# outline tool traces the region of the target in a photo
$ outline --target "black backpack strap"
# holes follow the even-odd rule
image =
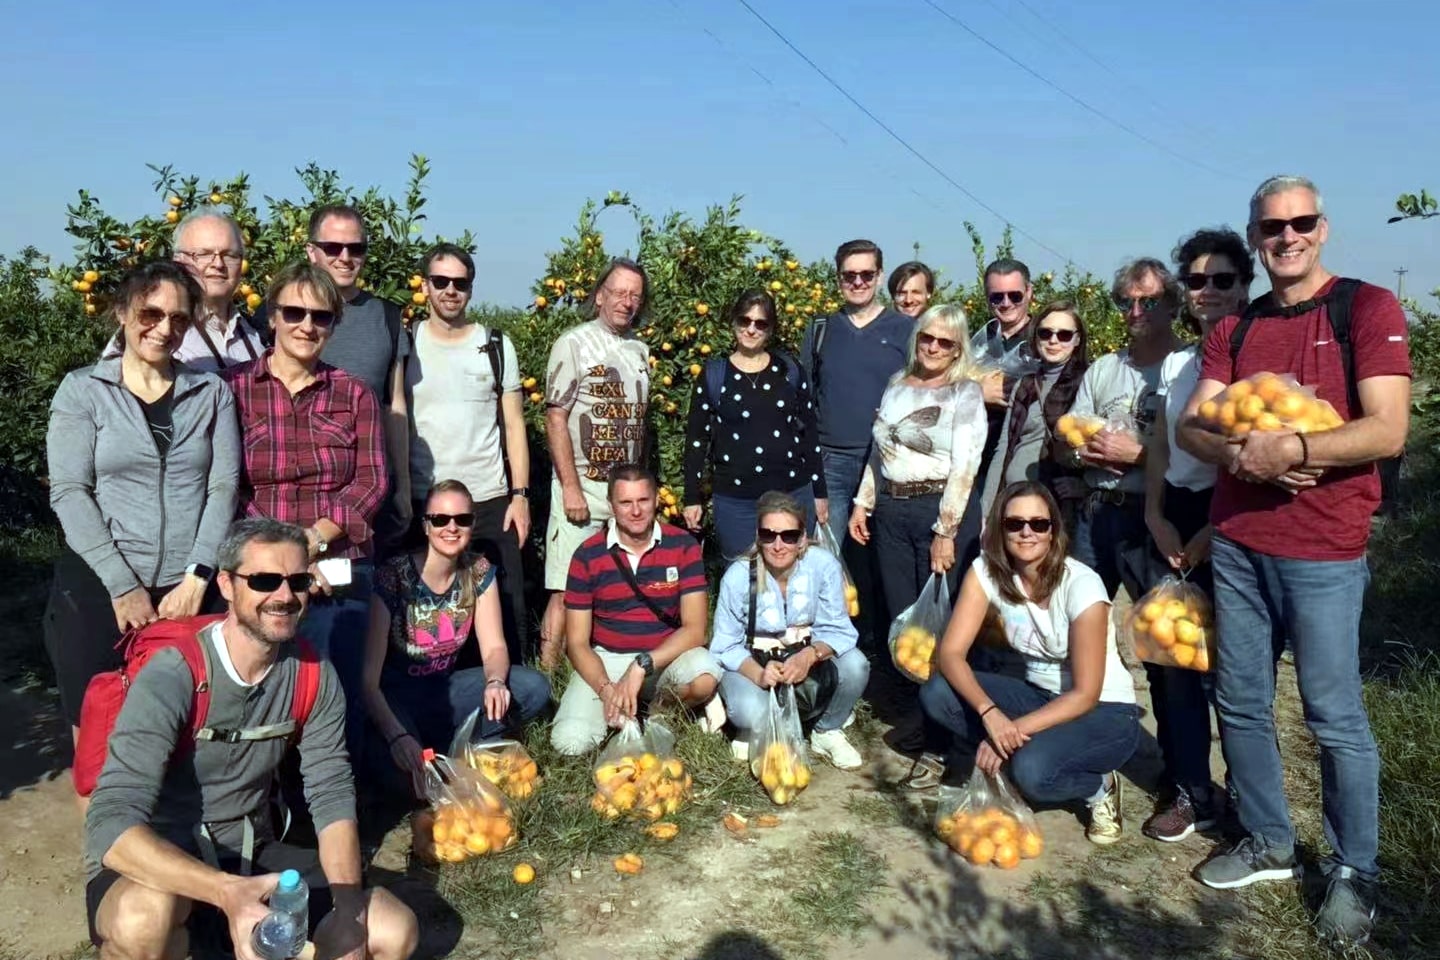
[[[822,358],[822,349],[830,317],[823,315],[814,319],[811,346],[810,380],[812,397],[816,399],[817,407],[820,388],[820,374]]]
[[[751,557],[749,568],[748,605],[746,633],[746,644],[753,644],[757,615],[757,585],[756,580],[758,572],[759,556]]]
[[[1349,399],[1353,416],[1359,416],[1361,409],[1352,345],[1351,326],[1353,301],[1362,281],[1351,278],[1339,278],[1327,298],[1327,314],[1336,343],[1340,351],[1342,363],[1347,379]]]
[[[382,300],[383,313],[389,344],[392,351],[391,363],[387,365],[386,378],[386,395],[380,399],[383,406],[388,407],[391,400],[390,391],[393,385],[390,379],[390,371],[398,358],[399,342],[403,336],[409,336],[404,325],[400,307],[391,301]]]
[[[643,592],[627,559],[623,554],[622,548],[617,544],[610,548],[609,552],[617,568],[633,592],[662,624],[673,630],[678,630],[681,625],[681,619],[666,612],[650,597]]]
[[[497,328],[489,327],[485,345],[480,349],[487,354],[494,384],[497,428],[503,469],[506,477],[507,491],[513,488],[508,451],[508,447],[502,402],[503,398],[503,384],[504,364],[502,334]]]

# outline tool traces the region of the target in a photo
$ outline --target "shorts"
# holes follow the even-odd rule
[[[309,934],[312,939],[319,922],[330,913],[333,905],[326,877],[320,867],[318,851],[273,841],[258,846],[251,875],[278,873],[288,869],[299,870],[309,886]],[[229,947],[228,923],[221,911],[207,903],[194,903],[186,924],[194,938],[212,940],[218,935],[218,944]],[[86,884],[87,919],[91,941],[97,948],[103,944],[96,929],[96,918],[103,899],[121,875],[107,867],[103,869]],[[239,863],[221,860],[222,867],[232,872],[238,870]]]
[[[559,481],[552,477],[550,515],[545,541],[545,570],[544,585],[547,590],[563,591],[567,585],[570,561],[576,549],[600,529],[612,517],[607,497],[607,485],[581,481],[581,485],[590,513],[590,522],[578,525],[571,522],[565,516],[562,490]]]

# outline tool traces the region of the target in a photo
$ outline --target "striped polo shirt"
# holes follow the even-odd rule
[[[577,548],[570,562],[565,599],[567,609],[592,611],[592,644],[619,651],[646,651],[656,649],[673,631],[660,620],[636,594],[622,574],[609,547],[618,542],[613,520]],[[680,598],[687,594],[707,590],[701,549],[694,537],[684,530],[657,522],[650,546],[639,559],[620,548],[620,561],[630,563],[639,587],[662,610],[677,620],[680,615]]]

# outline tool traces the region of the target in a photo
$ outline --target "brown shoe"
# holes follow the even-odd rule
[[[1196,832],[1211,829],[1217,822],[1212,812],[1212,804],[1206,803],[1197,808],[1187,790],[1179,789],[1171,801],[1158,809],[1142,825],[1142,834],[1152,839],[1164,842],[1178,842]]]

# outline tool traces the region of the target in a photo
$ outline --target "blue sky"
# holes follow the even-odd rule
[[[122,218],[158,208],[146,162],[172,163],[207,180],[247,171],[259,195],[298,196],[295,168],[313,160],[357,185],[400,191],[411,151],[431,158],[430,228],[450,236],[469,228],[479,237],[480,299],[518,303],[586,198],[624,189],[649,212],[693,211],[743,193],[746,224],[783,238],[806,259],[828,257],[840,240],[867,235],[882,244],[892,265],[910,257],[914,242],[931,265],[967,276],[972,254],[960,223],[971,219],[992,243],[1004,225],[908,153],[770,33],[738,0],[652,0],[508,3],[257,2],[241,5],[69,2],[7,4],[0,59],[8,132],[0,141],[0,254],[31,244],[68,258],[63,208],[85,186]],[[1019,235],[1016,252],[1039,271],[1063,265],[1045,246],[1106,277],[1127,255],[1167,255],[1179,236],[1201,225],[1244,223],[1247,196],[1264,176],[1281,171],[1309,174],[1323,188],[1332,222],[1328,266],[1394,288],[1396,267],[1407,267],[1406,293],[1440,287],[1440,221],[1385,225],[1398,192],[1440,188],[1440,74],[1433,64],[1440,17],[1436,4],[1407,0],[1270,5],[1230,0],[1181,5],[1113,0],[935,0],[938,5],[1054,83],[1166,148],[1162,150],[1098,118],[1015,66],[921,0],[749,0],[793,43],[931,161],[1045,247]],[[625,214],[611,211],[601,223],[613,248],[634,235]]]

